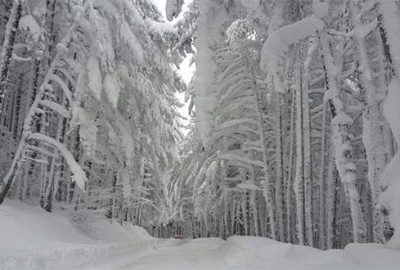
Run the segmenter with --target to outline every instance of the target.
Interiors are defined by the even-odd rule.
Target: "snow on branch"
[[[32,61],[32,58],[30,57],[21,57],[19,56],[15,53],[12,54],[12,59],[18,61],[23,62],[27,62]]]
[[[54,139],[46,135],[39,133],[30,133],[29,138],[32,139],[39,140],[50,144],[57,148],[65,159],[71,171],[72,175],[72,181],[76,183],[81,190],[85,190],[85,184],[87,180],[85,172],[82,169],[79,165],[75,160],[72,154],[65,146],[65,145]]]
[[[254,120],[249,118],[242,118],[240,119],[236,119],[228,121],[225,122],[218,126],[218,130],[222,130],[227,128],[231,128],[239,125],[246,124],[258,125],[257,121]]]
[[[63,116],[63,117],[68,118],[69,114],[68,110],[66,109],[61,105],[52,101],[48,100],[42,100],[41,99],[40,104],[49,108]]]
[[[266,72],[271,72],[275,74],[275,69],[278,64],[279,58],[281,56],[289,50],[289,46],[299,41],[308,37],[317,31],[323,29],[325,25],[323,21],[315,17],[311,16],[290,25],[281,28],[274,32],[269,36],[264,44],[262,49],[261,62],[261,68]]]
[[[72,95],[68,87],[64,81],[58,76],[54,74],[51,74],[49,78],[49,80],[55,81],[61,88],[63,90],[64,94],[69,101],[73,100],[72,99]]]
[[[253,166],[265,167],[265,165],[263,162],[255,160],[250,159],[245,157],[241,157],[234,154],[230,154],[226,153],[218,156],[221,160],[235,161],[239,163],[240,164],[255,165]]]

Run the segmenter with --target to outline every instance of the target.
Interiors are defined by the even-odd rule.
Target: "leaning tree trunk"
[[[276,240],[277,234],[277,229],[275,225],[276,222],[274,192],[274,185],[271,176],[270,171],[268,149],[268,142],[269,142],[267,134],[268,134],[268,111],[271,105],[267,104],[267,99],[265,93],[265,89],[260,89],[259,85],[255,76],[252,78],[253,84],[254,98],[254,102],[257,109],[257,119],[259,123],[259,135],[261,144],[262,152],[262,157],[264,165],[263,172],[264,179],[263,186],[263,194],[266,204],[266,210],[269,221],[270,227],[270,233],[269,237]],[[243,50],[246,55],[246,63],[248,67],[252,72],[252,74],[256,74],[255,73],[254,69],[249,60],[246,49]],[[280,228],[283,230],[285,228]]]
[[[352,220],[354,241],[358,243],[366,241],[366,225],[363,214],[360,199],[360,195],[356,185],[357,177],[356,166],[353,160],[352,151],[352,147],[350,141],[349,126],[352,120],[343,110],[343,105],[339,97],[339,90],[337,86],[337,70],[335,70],[335,64],[332,57],[330,45],[325,32],[320,33],[321,53],[324,70],[325,70],[327,90],[326,95],[327,96],[326,100],[331,111],[332,117],[332,140],[334,148],[335,161],[339,176],[343,184],[347,200],[349,201]]]
[[[366,45],[366,42],[363,36],[355,35],[354,39],[356,43],[356,50],[359,63],[360,79],[358,80],[360,85],[363,109],[363,141],[366,151],[368,166],[368,179],[370,186],[372,195],[373,231],[374,242],[381,243],[386,242],[383,234],[384,226],[384,221],[382,213],[378,206],[380,190],[379,183],[379,179],[386,164],[385,157],[385,147],[383,135],[381,127],[383,123],[381,121],[379,103],[377,90],[372,82],[373,76],[370,67],[369,58]],[[360,23],[353,3],[352,16],[353,24],[357,29],[363,26]]]

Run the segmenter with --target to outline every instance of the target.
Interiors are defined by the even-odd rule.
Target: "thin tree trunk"
[[[1,54],[0,71],[0,117],[2,114],[3,108],[5,95],[7,94],[8,80],[10,72],[12,57],[14,49],[14,45],[22,13],[22,0],[14,0],[10,15],[6,27],[4,40]]]
[[[312,176],[311,141],[311,131],[309,99],[308,67],[306,65],[304,74],[306,78],[303,81],[302,90],[301,88],[302,93],[301,108],[302,108],[303,144],[303,162],[304,192],[305,231],[308,245],[314,247],[313,231],[312,212],[313,214],[312,201]],[[309,53],[312,56],[313,47],[311,47]]]
[[[275,105],[275,115],[276,119],[275,132],[275,141],[276,145],[275,154],[275,167],[276,171],[275,188],[276,214],[276,221],[278,233],[278,241],[285,241],[284,236],[284,198],[283,175],[283,156],[282,152],[283,142],[282,123],[281,100],[281,94],[275,91],[273,93],[276,102]]]
[[[292,106],[291,107],[291,121],[290,134],[289,138],[290,140],[289,145],[290,149],[289,152],[288,177],[286,191],[286,201],[287,209],[286,207],[287,215],[287,239],[289,243],[294,243],[293,234],[293,226],[296,222],[296,220],[292,219],[292,205],[293,183],[293,169],[295,152],[296,140],[295,136],[296,130],[296,99],[297,91],[293,91],[291,95],[292,95],[291,102]]]
[[[327,244],[326,242],[327,234],[327,230],[326,226],[327,222],[326,218],[327,216],[326,212],[327,210],[326,204],[327,198],[327,180],[328,175],[326,172],[326,164],[327,156],[329,156],[329,147],[327,147],[327,134],[326,130],[327,122],[327,113],[326,115],[327,109],[324,103],[323,107],[322,124],[322,131],[321,154],[320,174],[319,199],[320,204],[319,221],[319,236],[320,244],[319,248],[326,249]],[[329,164],[329,159],[328,162]]]
[[[297,115],[296,124],[296,172],[295,176],[294,189],[296,196],[296,201],[297,233],[298,245],[306,245],[305,224],[305,215],[304,192],[304,154],[303,135],[304,127],[302,102],[303,98],[302,97],[303,93],[302,91],[301,70],[301,66],[300,61],[295,61],[297,62],[295,79],[296,81],[296,117]],[[300,58],[298,53],[297,60],[301,59]]]

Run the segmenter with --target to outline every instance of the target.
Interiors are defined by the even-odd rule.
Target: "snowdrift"
[[[343,250],[330,250],[324,251],[309,247],[289,244],[279,242],[269,239],[257,237],[243,237],[235,236],[227,239],[225,243],[219,247],[220,258],[224,260],[227,265],[226,269],[294,269],[298,270],[305,269],[349,269],[353,270],[358,269],[400,269],[400,251],[388,249],[382,245],[374,244],[350,244]]]
[[[99,217],[92,217],[74,225],[68,218],[55,213],[48,213],[38,207],[30,206],[20,202],[8,201],[0,207],[0,269],[66,269],[99,267],[110,259],[126,256],[139,256],[154,247],[156,240],[150,237],[144,229],[128,224],[121,225],[117,223],[112,223]]]
[[[400,269],[400,251],[386,248],[382,245],[374,244],[350,244],[343,250],[333,250],[323,251],[308,247],[282,243],[266,238],[232,236],[225,241],[213,238],[176,240],[172,239],[156,239],[151,237],[142,228],[126,224],[110,223],[99,215],[95,215],[89,211],[75,212],[68,217],[55,213],[48,213],[38,207],[29,206],[20,202],[9,201],[0,207],[0,270],[47,269],[120,269],[166,269],[177,270],[219,269],[241,270],[262,269]]]

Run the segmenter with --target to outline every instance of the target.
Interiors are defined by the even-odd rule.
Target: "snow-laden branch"
[[[297,42],[310,36],[316,32],[323,29],[325,25],[323,21],[315,17],[311,16],[290,25],[285,26],[274,32],[269,36],[264,44],[262,49],[261,60],[260,66],[263,71],[268,72],[272,75],[276,76],[277,73],[275,69],[278,66],[279,58],[285,53],[289,50],[289,46]],[[278,88],[277,90],[281,91],[283,90]]]
[[[27,62],[32,61],[32,57],[23,57],[19,56],[15,53],[13,53],[12,58],[14,60],[21,62]]]
[[[230,154],[226,153],[218,156],[219,159],[223,160],[227,160],[232,162],[235,161],[239,163],[240,164],[244,164],[258,166],[264,168],[265,166],[265,164],[263,162],[255,160],[250,159],[245,157],[241,157],[234,154]]]
[[[238,126],[239,125],[247,124],[256,125],[258,124],[258,122],[250,118],[242,118],[240,119],[236,119],[228,121],[227,121],[223,123],[216,128],[219,130],[221,130]]]
[[[85,173],[81,168],[74,158],[70,151],[65,147],[65,145],[50,137],[46,135],[39,133],[31,133],[28,138],[32,139],[39,140],[50,144],[57,148],[61,153],[68,165],[70,169],[72,174],[72,178],[73,182],[75,182],[81,190],[85,190],[85,184],[87,180]]]
[[[68,110],[66,109],[61,105],[52,101],[46,100],[41,100],[40,103],[41,104],[44,106],[45,106],[58,113],[63,116],[63,117],[68,118],[69,114]]]
[[[55,81],[60,87],[63,91],[65,96],[66,96],[67,100],[71,101],[72,99],[72,95],[66,83],[58,76],[54,74],[51,74],[49,80]]]

